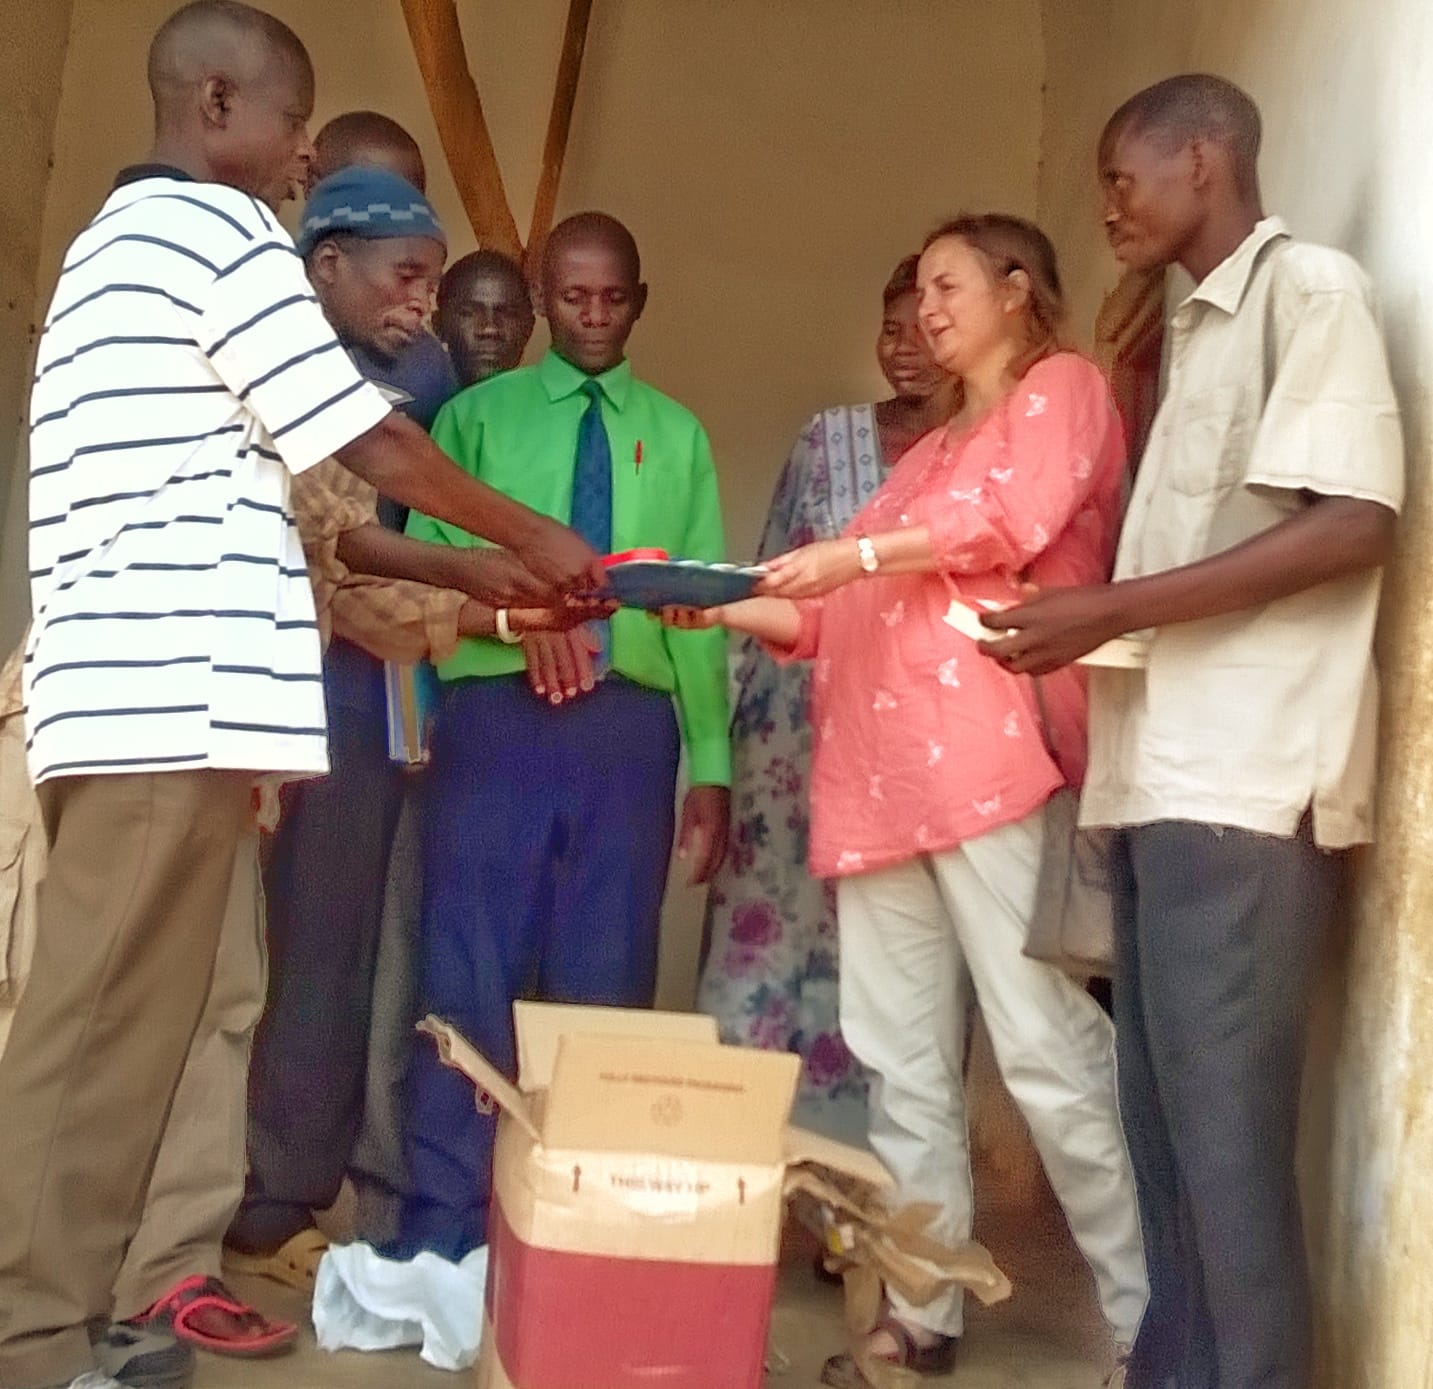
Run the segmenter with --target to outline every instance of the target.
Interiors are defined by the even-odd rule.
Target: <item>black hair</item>
[[[426,168],[421,150],[413,136],[399,123],[386,115],[370,110],[355,110],[335,116],[322,127],[315,138],[315,175],[319,178],[348,166],[368,164],[369,160],[363,156],[376,148],[389,150],[399,161],[411,161],[420,178],[416,185],[421,193],[426,191]]]
[[[914,253],[902,259],[894,269],[883,290],[883,304],[887,309],[897,300],[904,296],[915,292],[917,287],[917,269],[919,261],[919,253]]]
[[[1173,76],[1146,88],[1129,98],[1108,121],[1101,139],[1101,150],[1108,149],[1113,141],[1124,134],[1159,136],[1163,147],[1172,153],[1197,138],[1221,144],[1230,151],[1240,191],[1249,194],[1257,192],[1257,162],[1262,136],[1262,122],[1257,105],[1249,95],[1230,81],[1210,74],[1192,73]]]
[[[558,251],[573,243],[598,243],[614,251],[623,261],[634,287],[641,283],[640,254],[633,234],[620,220],[606,213],[590,211],[572,215],[556,225],[548,236],[543,249],[542,273],[545,280],[551,274],[553,261]]]
[[[527,283],[521,268],[512,258],[497,250],[483,247],[462,257],[451,265],[442,277],[437,293],[437,308],[440,314],[461,287],[479,275],[492,273],[509,277],[520,289],[525,303],[529,301]]]

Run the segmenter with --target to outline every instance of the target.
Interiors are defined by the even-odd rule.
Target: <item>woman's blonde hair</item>
[[[922,252],[938,241],[952,236],[968,244],[985,263],[995,284],[1022,270],[1030,283],[1026,317],[1030,346],[1011,363],[1011,372],[1019,379],[1036,363],[1062,348],[1061,332],[1065,315],[1065,303],[1054,245],[1036,224],[1009,214],[991,213],[983,214],[963,214],[941,224],[924,241]]]

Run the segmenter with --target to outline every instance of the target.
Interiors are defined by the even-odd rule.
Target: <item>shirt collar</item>
[[[625,359],[601,374],[591,377],[550,349],[538,364],[538,374],[551,402],[555,402],[578,393],[587,380],[595,380],[609,402],[619,411],[623,410],[632,381],[631,364]]]
[[[1262,219],[1239,246],[1204,278],[1184,302],[1201,301],[1232,315],[1237,312],[1264,248],[1275,239],[1287,238],[1290,234],[1281,218],[1275,216]]]
[[[191,175],[177,167],[161,163],[142,163],[122,168],[117,174],[113,185],[114,189],[147,179],[156,178],[164,178],[186,182],[195,182]]]

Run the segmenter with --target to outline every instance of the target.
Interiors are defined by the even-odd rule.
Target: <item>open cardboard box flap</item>
[[[645,1037],[718,1044],[716,1019],[704,1014],[687,1014],[622,1008],[516,1001],[513,1008],[519,1071],[518,1088],[526,1094],[548,1089],[552,1083],[559,1043],[563,1035]]]
[[[515,1086],[448,1023],[430,1014],[417,1025],[417,1030],[431,1036],[436,1042],[441,1061],[465,1075],[475,1085],[477,1106],[483,1113],[491,1113],[496,1106],[512,1117],[535,1142],[541,1142],[541,1135],[528,1102]]]
[[[887,1189],[893,1186],[893,1178],[881,1162],[870,1151],[849,1145],[792,1124],[786,1130],[784,1142],[785,1160],[788,1168],[813,1167],[825,1168],[877,1189]]]
[[[533,1141],[556,1147],[583,1147],[619,1151],[660,1151],[676,1156],[824,1168],[878,1189],[891,1187],[891,1177],[873,1154],[786,1123],[800,1066],[795,1056],[720,1046],[715,1020],[706,1015],[518,1001],[513,1008],[520,1072],[516,1087],[450,1025],[430,1015],[419,1027],[436,1040],[442,1060],[465,1074],[476,1086],[479,1107],[489,1113],[495,1105],[509,1113]],[[556,1083],[564,1038],[582,1039],[565,1055],[560,1086]],[[681,1082],[662,1091],[661,1078]],[[545,1091],[549,1098],[540,1106],[532,1101]]]

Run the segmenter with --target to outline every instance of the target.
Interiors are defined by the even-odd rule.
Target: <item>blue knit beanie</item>
[[[373,239],[418,235],[438,241],[447,250],[446,238],[434,209],[417,188],[398,175],[383,169],[357,166],[337,170],[314,187],[305,206],[296,248],[305,258],[323,238],[338,233]]]

